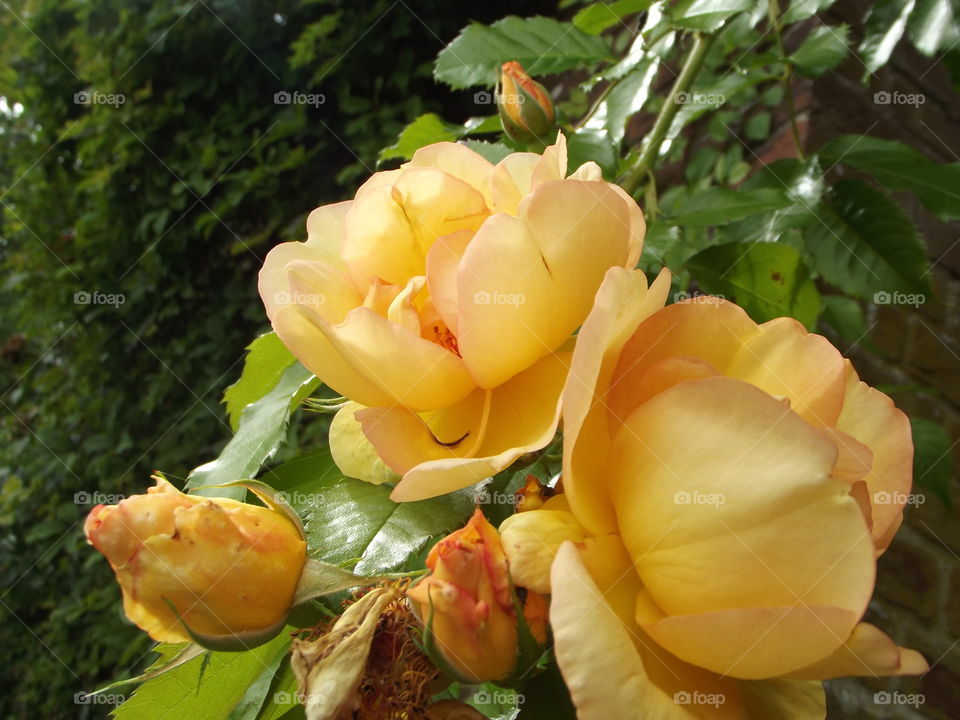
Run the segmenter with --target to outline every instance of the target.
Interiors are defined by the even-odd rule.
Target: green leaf
[[[551,661],[543,672],[532,679],[523,690],[524,700],[521,717],[525,720],[576,720],[576,711],[571,700],[570,693],[555,661]]]
[[[652,0],[619,0],[609,4],[600,2],[589,5],[578,11],[573,20],[573,24],[582,31],[592,35],[597,35],[610,27],[620,23],[623,17],[646,10],[652,4]]]
[[[872,6],[864,25],[864,36],[858,50],[860,58],[871,73],[886,64],[906,29],[908,19],[915,6],[915,0],[881,0]]]
[[[276,648],[276,652],[272,659],[267,660],[260,674],[248,687],[240,701],[234,707],[229,716],[229,720],[256,720],[268,701],[268,694],[274,680],[277,676],[281,666],[287,659],[289,655],[289,643],[282,643]]]
[[[468,489],[430,500],[397,504],[388,498],[392,488],[374,485],[341,476],[326,449],[297,458],[266,473],[263,479],[276,488],[287,493],[287,498],[303,517],[310,555],[330,563],[338,564],[361,558],[353,571],[359,574],[372,574],[401,567],[414,555],[424,549],[430,539],[462,527],[471,514],[474,504],[473,495]]]
[[[789,58],[803,76],[816,77],[840,63],[846,55],[848,50],[848,26],[842,24],[835,27],[826,25],[816,28]]]
[[[669,11],[670,17],[674,25],[686,29],[712,32],[720,28],[726,20],[737,13],[751,9],[755,5],[751,0],[682,0],[671,5]]]
[[[912,40],[919,51],[928,56],[932,56],[940,49],[948,46],[953,40],[950,35],[956,35],[955,16],[955,3],[950,0],[919,0],[915,11],[909,19],[909,33]]]
[[[810,18],[828,8],[834,4],[836,0],[792,0],[787,10],[781,17],[782,24],[789,24]]]
[[[829,295],[822,298],[824,306],[822,318],[823,322],[832,327],[843,340],[851,346],[864,343],[868,334],[868,327],[863,308],[860,303],[855,299],[839,295]]]
[[[275,660],[277,656],[285,654],[291,641],[288,633],[282,633],[272,641],[253,650],[244,652],[213,652],[184,664],[169,672],[146,682],[137,689],[131,697],[114,711],[113,716],[116,720],[182,720],[186,718],[202,718],[206,720],[228,720],[235,707],[243,700],[248,689]],[[160,645],[157,650],[165,655],[180,647]],[[201,682],[201,667],[206,663]]]
[[[816,213],[824,190],[823,174],[817,158],[813,156],[802,162],[796,159],[781,159],[762,167],[742,184],[741,189],[746,192],[766,189],[783,190],[792,203],[786,207],[751,216],[725,226],[721,232],[721,242],[781,242],[790,231],[818,221]]]
[[[584,163],[590,161],[596,162],[602,169],[604,177],[611,178],[616,171],[617,156],[612,142],[605,132],[587,129],[583,129],[567,137],[568,159],[568,168],[571,173]]]
[[[247,347],[248,351],[240,378],[225,390],[223,398],[233,432],[237,432],[242,412],[246,406],[260,399],[276,385],[284,370],[295,362],[294,357],[274,332],[268,332],[258,337]]]
[[[396,158],[407,160],[411,159],[416,150],[433,143],[447,141],[455,141],[465,132],[462,127],[444,122],[439,116],[433,113],[428,113],[420,116],[401,131],[397,143],[380,151],[379,162]]]
[[[548,75],[610,59],[610,50],[601,38],[589,35],[571,24],[544,17],[521,18],[509,15],[490,26],[475,23],[465,27],[454,41],[439,53],[434,70],[436,79],[458,89],[478,85],[491,87],[496,84],[502,62],[518,61],[531,76]]]
[[[762,140],[769,136],[771,125],[771,114],[765,111],[761,111],[750,116],[744,126],[744,131],[747,137],[752,140]]]
[[[749,191],[736,191],[725,188],[713,187],[694,194],[682,207],[679,213],[670,220],[675,225],[694,225],[698,226],[717,225],[736,220],[755,214],[786,207],[793,203],[784,191],[772,188]]]
[[[298,362],[287,368],[271,391],[243,410],[237,432],[226,445],[218,458],[193,470],[187,478],[186,488],[210,485],[216,485],[256,476],[262,464],[271,458],[285,438],[292,409],[296,406],[319,385],[319,380]],[[242,498],[247,491],[243,486],[225,489],[197,489],[196,494],[208,496]]]
[[[914,458],[914,483],[934,493],[948,506],[952,507],[952,500],[950,490],[950,483],[952,472],[952,444],[946,430],[938,423],[926,419],[911,417],[910,420],[915,451]]]
[[[793,317],[809,328],[814,328],[820,308],[820,296],[796,249],[782,244],[756,243],[730,243],[712,247],[700,252],[688,261],[687,266],[706,292],[735,300],[758,322],[764,322],[785,315]]]
[[[504,144],[477,140],[465,140],[460,142],[479,154],[493,164],[497,164],[513,151]]]
[[[587,126],[592,128],[600,123],[614,143],[619,143],[623,138],[627,120],[641,109],[650,97],[651,89],[660,65],[658,58],[646,57],[621,80],[605,99],[597,113]]]
[[[871,174],[878,180],[892,190],[911,190],[923,204],[942,219],[951,220],[960,218],[960,163],[936,164],[917,151],[901,143],[867,136],[846,135],[833,140],[818,153],[827,165],[839,163]]]
[[[926,253],[916,229],[901,209],[889,196],[858,179],[845,179],[836,184],[819,210],[820,221],[808,225],[804,233],[807,249],[814,260],[815,268],[828,282],[849,294],[872,301],[878,293],[912,293],[931,294]]]

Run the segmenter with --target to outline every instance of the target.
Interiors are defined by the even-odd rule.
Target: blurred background
[[[412,119],[430,110],[457,121],[481,113],[469,91],[452,92],[432,80],[433,58],[471,19],[489,23],[509,13],[570,16],[554,2],[460,4],[433,0],[347,0],[154,3],[130,0],[0,2],[0,497],[0,718],[103,717],[107,709],[72,702],[75,695],[143,668],[152,642],[124,619],[110,568],[83,540],[82,520],[92,505],[142,490],[154,469],[182,479],[191,468],[213,458],[231,434],[219,398],[239,374],[246,344],[268,326],[256,290],[256,274],[267,251],[278,242],[302,238],[305,215],[315,206],[347,197],[375,169],[378,152]],[[944,457],[922,470],[933,475],[908,511],[904,529],[880,563],[879,591],[868,615],[902,644],[919,649],[934,667],[925,678],[898,681],[902,691],[924,693],[921,707],[877,707],[869,698],[891,682],[831,681],[830,717],[956,718],[960,692],[960,526],[950,504],[958,483]],[[937,298],[918,307],[869,306],[864,327],[846,337],[833,327],[823,329],[854,361],[866,381],[884,387],[907,412],[947,430],[944,456],[960,457],[960,227],[933,217],[906,193],[901,195],[926,240]],[[817,81],[799,79],[795,90],[802,133],[816,146],[839,134],[865,132],[910,144],[939,162],[960,162],[960,44],[931,59],[903,42],[880,73],[880,86],[926,97],[912,114],[876,100],[853,56]],[[762,162],[782,157],[789,142],[786,118],[775,117],[750,143]],[[869,3],[852,0],[827,11],[833,21],[846,21],[856,37]],[[647,129],[641,120],[628,127],[628,137],[638,141]]]

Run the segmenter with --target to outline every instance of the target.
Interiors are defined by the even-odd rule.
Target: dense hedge
[[[429,78],[433,56],[469,20],[459,6],[435,0],[414,3],[323,1],[160,3],[124,0],[12,2],[0,20],[0,174],[0,303],[0,504],[0,609],[1,716],[51,718],[102,715],[103,709],[73,704],[72,696],[141,663],[149,642],[123,619],[107,565],[83,545],[81,522],[96,495],[139,491],[154,467],[181,478],[195,464],[211,458],[230,432],[218,403],[223,389],[238,374],[244,346],[265,321],[254,284],[261,258],[275,242],[301,236],[305,211],[346,194],[373,165],[377,151],[417,114],[442,107],[447,115],[468,114],[470,96],[452,97]],[[477,20],[492,20],[510,11],[504,2],[470,10]],[[283,91],[315,96],[312,104],[275,104],[274,94]]]

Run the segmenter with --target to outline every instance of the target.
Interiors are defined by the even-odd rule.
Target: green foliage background
[[[80,526],[95,494],[140,492],[154,468],[182,478],[191,467],[214,457],[231,432],[220,402],[223,389],[239,375],[245,345],[266,325],[254,283],[263,255],[278,241],[302,238],[306,211],[349,194],[407,122],[430,109],[457,113],[470,96],[452,98],[430,78],[434,56],[468,20],[464,8],[439,0],[403,3],[372,1],[159,3],[124,0],[11,2],[0,11],[0,95],[23,106],[22,113],[0,113],[0,387],[0,631],[0,717],[100,717],[105,709],[72,703],[72,695],[142,666],[150,641],[123,618],[109,567],[85,545]],[[274,92],[323,93],[323,105],[276,105]],[[74,92],[123,93],[124,105],[74,104]],[[120,306],[74,303],[76,292],[123,294]],[[471,9],[472,17],[489,22],[509,12],[504,2]]]

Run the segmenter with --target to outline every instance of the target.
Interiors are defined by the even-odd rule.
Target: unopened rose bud
[[[525,486],[516,492],[516,508],[517,512],[521,512],[534,510],[542,506],[545,501],[545,488],[535,476],[529,473],[526,480]]]
[[[109,560],[122,591],[126,616],[158,642],[184,642],[201,636],[215,641],[248,638],[252,643],[280,630],[289,611],[306,559],[306,545],[299,528],[282,512],[225,498],[211,498],[183,494],[161,477],[146,494],[132,496],[115,505],[97,505],[87,517],[84,528],[87,540]]]
[[[518,638],[515,602],[506,560],[498,533],[478,509],[465,527],[444,538],[430,552],[426,562],[432,573],[407,592],[426,628],[427,648],[437,665],[460,681],[474,683],[500,680],[509,676],[514,669],[517,659]]]
[[[545,144],[552,137],[555,124],[555,112],[553,103],[546,89],[527,74],[518,62],[512,61],[502,64],[500,83],[500,89],[497,101],[502,124],[506,133],[511,139],[524,144],[538,142]]]

